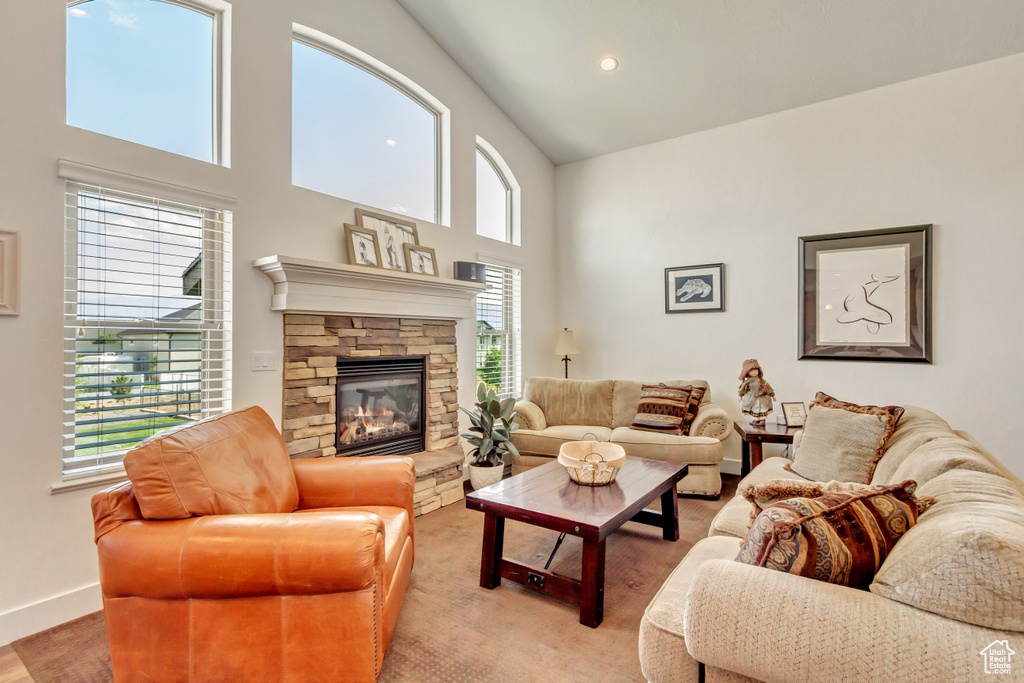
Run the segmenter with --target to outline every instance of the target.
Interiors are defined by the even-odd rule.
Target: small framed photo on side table
[[[803,427],[806,420],[807,412],[804,403],[800,402],[783,402],[781,405],[781,410],[777,417],[777,423],[785,425],[787,428],[796,427]]]

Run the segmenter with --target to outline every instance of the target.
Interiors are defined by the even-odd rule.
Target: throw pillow
[[[706,387],[696,386],[691,386],[688,400],[686,414],[683,419],[682,434],[689,435],[690,429],[696,417],[702,403],[705,394],[707,390]]]
[[[897,406],[862,406],[837,400],[819,391],[807,417],[801,441],[789,469],[805,478],[816,481],[841,481],[867,484],[871,481],[876,465],[884,454],[886,443],[895,430],[896,424],[904,409]]]
[[[793,498],[771,506],[758,515],[737,556],[737,561],[845,586],[867,588],[876,572],[902,535],[917,522],[917,508],[914,494],[916,482],[907,481],[900,484],[857,492],[831,492],[816,498]]]
[[[739,494],[751,504],[750,518],[752,523],[763,510],[777,503],[793,498],[817,498],[827,493],[844,492],[879,491],[885,487],[855,483],[832,481],[826,483],[784,479],[776,479],[742,487]],[[916,496],[918,516],[935,503],[935,498]]]
[[[632,429],[672,434],[682,434],[692,387],[688,386],[680,388],[663,385],[643,385],[636,417],[631,425]]]

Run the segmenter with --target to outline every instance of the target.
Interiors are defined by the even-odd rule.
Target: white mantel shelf
[[[282,311],[353,315],[376,317],[399,317],[441,319],[476,319],[475,296],[487,289],[487,285],[451,279],[278,255],[254,259],[253,266],[262,270],[275,285],[271,301],[271,311]]]

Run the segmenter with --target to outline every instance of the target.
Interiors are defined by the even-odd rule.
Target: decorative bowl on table
[[[575,483],[588,486],[604,486],[612,483],[621,467],[625,464],[626,458],[625,451],[620,445],[608,442],[596,441],[576,441],[563,443],[559,449],[558,462],[567,468],[570,479]]]

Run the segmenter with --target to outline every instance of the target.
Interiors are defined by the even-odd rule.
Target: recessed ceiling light
[[[600,68],[605,71],[608,72],[615,70],[618,66],[618,61],[613,57],[606,57],[600,61]]]
[[[78,17],[89,17],[88,12],[80,8],[73,7],[68,10],[71,15]]]
[[[385,140],[385,144],[390,147],[393,147],[397,145],[396,141],[392,139]]]

